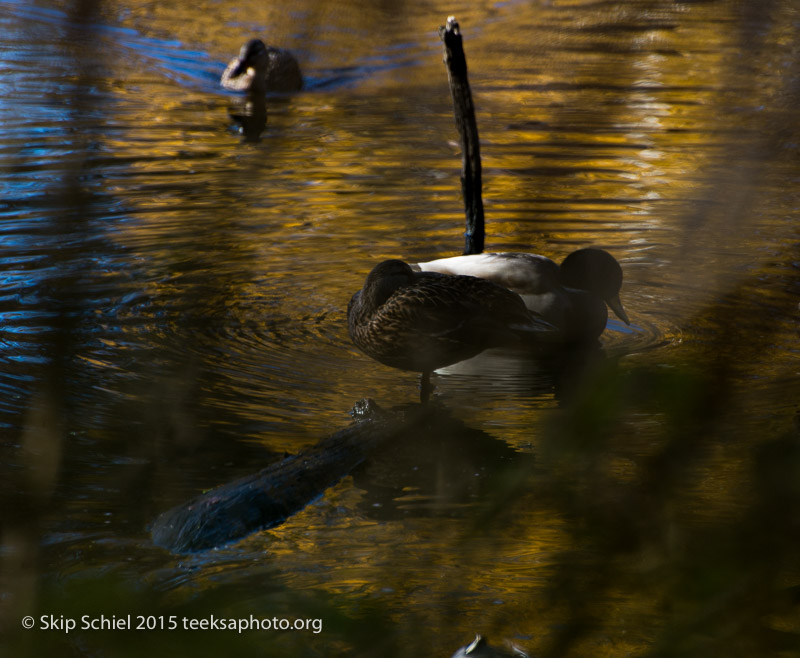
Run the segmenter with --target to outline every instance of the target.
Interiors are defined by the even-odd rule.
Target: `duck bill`
[[[618,295],[614,295],[614,296],[606,300],[608,305],[611,309],[625,324],[630,326],[630,322],[627,313],[623,307]]]

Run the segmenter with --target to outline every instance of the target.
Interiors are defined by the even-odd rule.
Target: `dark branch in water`
[[[481,165],[478,132],[473,103],[467,75],[467,66],[459,26],[453,16],[447,18],[446,25],[440,28],[440,36],[444,44],[444,61],[447,68],[450,88],[453,99],[455,120],[459,135],[462,152],[462,168],[461,181],[466,215],[465,254],[478,254],[484,250],[484,213],[482,199],[482,184]]]
[[[429,416],[426,408],[404,415],[384,411],[371,401],[362,401],[356,405],[357,417],[356,422],[324,439],[309,449],[268,466],[257,473],[215,488],[161,514],[152,525],[152,536],[155,544],[179,553],[197,552],[233,542],[253,532],[276,526],[306,506],[347,475],[383,444],[410,432]]]

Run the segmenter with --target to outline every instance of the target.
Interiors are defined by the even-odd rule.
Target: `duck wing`
[[[519,296],[490,282],[473,277],[453,277],[436,274],[424,273],[417,276],[413,284],[398,289],[374,314],[369,323],[372,333],[381,344],[381,358],[374,357],[386,364],[411,370],[424,371],[436,369],[471,357],[488,348],[520,343],[521,337],[536,331],[550,331],[551,327],[529,312]]]

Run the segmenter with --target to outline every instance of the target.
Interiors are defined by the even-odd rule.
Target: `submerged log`
[[[444,45],[444,61],[447,68],[448,78],[454,106],[455,122],[458,130],[462,153],[462,165],[461,182],[466,214],[465,255],[483,253],[485,232],[482,196],[482,177],[479,139],[474,107],[468,79],[466,59],[463,48],[462,38],[456,18],[451,15],[439,32]]]
[[[152,537],[155,544],[179,553],[192,553],[220,546],[238,540],[253,532],[276,526],[306,506],[347,475],[376,449],[388,441],[400,437],[424,422],[430,411],[422,407],[405,414],[384,411],[370,400],[356,404],[354,423],[324,439],[309,449],[270,465],[257,473],[215,488],[161,514],[152,525]]]

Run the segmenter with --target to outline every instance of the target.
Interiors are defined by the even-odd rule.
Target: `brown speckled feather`
[[[527,309],[519,295],[488,281],[470,276],[449,276],[431,273],[415,273],[401,260],[384,261],[374,268],[367,278],[363,289],[354,295],[348,307],[348,325],[352,341],[366,354],[385,365],[418,372],[428,372],[474,356],[487,348],[513,344],[530,337],[533,332],[546,332],[552,328]]]

